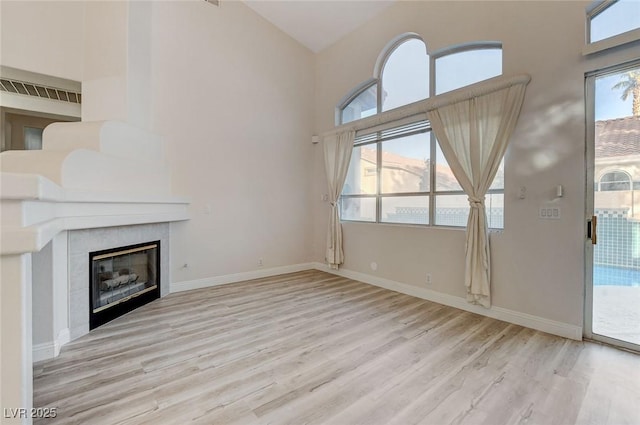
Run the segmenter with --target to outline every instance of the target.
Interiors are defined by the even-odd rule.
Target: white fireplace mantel
[[[61,123],[53,124],[45,129],[42,151],[9,151],[0,153],[0,218],[1,224],[0,247],[0,347],[0,404],[4,407],[29,409],[32,405],[32,254],[39,251],[52,241],[53,257],[61,259],[62,279],[52,278],[54,298],[68,299],[66,244],[57,242],[64,231],[180,221],[189,219],[189,200],[171,194],[171,178],[161,138],[125,123],[113,121]],[[32,423],[30,418],[15,419],[0,418],[0,422]],[[56,329],[67,336],[69,329]]]
[[[2,172],[0,178],[0,212],[2,219],[2,240],[0,244],[0,255],[9,255],[36,252],[43,248],[55,235],[62,231],[139,224],[180,221],[188,219],[188,200],[173,196],[124,193],[68,191],[40,175],[10,173]]]

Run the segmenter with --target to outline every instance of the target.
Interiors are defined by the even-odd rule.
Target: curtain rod
[[[431,110],[450,104],[456,103],[498,91],[519,84],[528,84],[531,79],[530,75],[526,74],[520,74],[513,76],[500,76],[451,91],[447,93],[439,95],[406,105],[368,117],[337,126],[331,130],[325,132],[320,136],[325,137],[334,135],[344,131],[352,130],[356,132],[369,129],[402,119],[423,114]]]

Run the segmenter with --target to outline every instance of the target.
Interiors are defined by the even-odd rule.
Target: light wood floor
[[[34,400],[37,407],[58,407],[58,418],[38,423],[83,424],[401,424],[640,424],[640,356],[604,346],[568,340],[317,271],[299,273],[170,295],[116,320],[65,346],[58,358],[35,365]]]

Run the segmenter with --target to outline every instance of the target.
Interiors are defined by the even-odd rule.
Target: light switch
[[[518,190],[518,198],[521,199],[525,199],[526,197],[526,187],[524,186],[520,186]]]
[[[555,219],[557,220],[561,218],[561,211],[560,207],[555,206],[549,207],[551,206],[544,206],[539,208],[539,218],[542,219]]]

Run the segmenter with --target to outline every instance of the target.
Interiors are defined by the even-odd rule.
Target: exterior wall
[[[634,219],[629,216],[629,210],[624,208],[596,208],[595,212],[598,218],[598,224],[597,228],[598,242],[594,250],[594,264],[597,266],[608,266],[640,270],[640,222]]]
[[[585,8],[589,2],[476,2],[398,2],[349,35],[316,56],[316,132],[321,133],[334,127],[335,106],[353,87],[372,77],[377,57],[388,41],[402,33],[415,32],[425,39],[429,52],[463,42],[493,40],[503,42],[503,73],[509,75],[526,72],[532,76],[520,117],[505,158],[504,231],[491,233],[493,304],[499,307],[582,327],[583,317],[585,226],[585,116],[584,73],[636,58],[637,43],[589,57],[581,55],[585,40]],[[431,272],[434,282],[427,288],[445,294],[463,297],[465,233],[462,229],[431,228],[344,222],[343,226],[345,246],[345,269],[419,287],[426,287],[425,274]],[[314,244],[314,259],[323,262],[329,207],[319,201],[326,188],[321,150],[316,150],[314,168]],[[538,209],[547,205],[561,206],[561,220],[539,220]],[[555,186],[562,184],[566,195],[556,199]],[[518,189],[526,186],[526,199],[518,199]],[[370,263],[377,262],[377,271],[370,270]]]
[[[640,219],[640,190],[625,190],[621,191],[599,191],[595,192],[594,200],[595,208],[600,209],[623,208],[628,210],[627,214],[631,218]],[[614,157],[597,160],[595,164],[594,175],[595,183],[600,182],[601,178],[607,173],[621,171],[626,173],[630,177],[632,188],[635,181],[640,183],[640,156],[634,155],[630,155],[625,157]]]
[[[634,182],[640,182],[640,157],[636,155],[630,155],[623,157],[606,157],[595,161],[594,178],[597,184],[606,173],[621,171],[629,175],[631,190],[620,190],[608,191],[600,189],[594,193],[594,201],[595,213],[598,218],[598,243],[594,248],[594,265],[599,266],[605,266],[635,270],[640,270],[640,190],[634,188]],[[608,271],[607,277],[611,278],[611,274],[615,274],[619,272],[614,269]],[[598,274],[598,277],[606,275]]]

